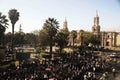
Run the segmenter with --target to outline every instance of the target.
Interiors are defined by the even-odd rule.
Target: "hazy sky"
[[[69,30],[78,30],[82,29],[86,31],[91,31],[91,28],[93,24],[93,19],[96,14],[96,10],[98,10],[99,18],[100,16],[100,21],[101,31],[119,31],[120,33],[120,0],[0,0],[0,12],[1,12],[6,15],[8,15],[8,12],[9,10],[14,8],[18,10],[19,13],[20,11],[20,16],[19,20],[16,24],[15,27],[15,31],[18,31],[19,29],[19,25],[21,24],[24,32],[30,32],[32,31],[41,29],[42,26],[45,21],[48,17],[53,17],[59,21],[60,28],[64,27],[62,26],[66,16],[68,22],[68,26]],[[7,32],[10,31],[11,31],[11,23],[8,27]]]

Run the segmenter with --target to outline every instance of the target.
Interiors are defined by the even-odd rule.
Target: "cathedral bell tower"
[[[68,27],[67,22],[66,18],[65,17],[65,20],[63,24],[63,30],[67,32],[69,32],[67,25]]]
[[[96,16],[94,18],[94,25],[92,27],[92,31],[99,39],[100,37],[100,31],[99,18],[97,10],[96,12]]]

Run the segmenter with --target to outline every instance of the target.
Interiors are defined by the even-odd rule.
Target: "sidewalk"
[[[120,80],[120,73],[117,73],[115,78],[114,76],[113,78],[113,74],[111,72],[109,75],[109,80]]]
[[[115,80],[120,80],[120,74],[118,74],[115,78]]]

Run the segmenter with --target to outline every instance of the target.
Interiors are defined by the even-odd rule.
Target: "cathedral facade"
[[[104,31],[99,30],[101,29],[101,26],[99,24],[99,17],[97,11],[96,13],[96,17],[95,15],[94,20],[92,28],[92,32],[84,32],[87,33],[92,33],[98,37],[99,40],[100,38],[101,44],[100,46],[106,48],[119,48],[120,50],[120,32],[116,32],[110,31],[112,32]],[[82,42],[81,38],[83,34],[82,35],[81,31],[77,31],[77,36],[75,40],[75,45],[80,45],[82,44],[81,40]],[[68,30],[69,29],[67,25],[67,21],[65,18],[65,21],[63,25],[63,29],[66,31],[70,31]],[[71,45],[73,42],[72,37],[70,32],[69,33],[69,41],[68,45]]]
[[[116,32],[110,31],[112,32],[103,31],[105,32],[101,31],[100,32],[99,18],[98,14],[96,11],[96,16],[94,18],[94,23],[92,27],[92,33],[93,33],[100,39],[101,43],[101,47],[105,47],[110,48],[120,47],[120,32]]]

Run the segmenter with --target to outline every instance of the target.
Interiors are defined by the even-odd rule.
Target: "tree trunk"
[[[11,48],[13,52],[14,46],[14,24],[12,24],[12,33],[11,44],[12,42]]]
[[[53,55],[52,54],[52,43],[53,41],[51,36],[50,40],[51,38],[50,43],[50,55]],[[51,57],[52,57],[53,56],[51,56]]]
[[[73,49],[74,47],[74,37],[73,39]]]

